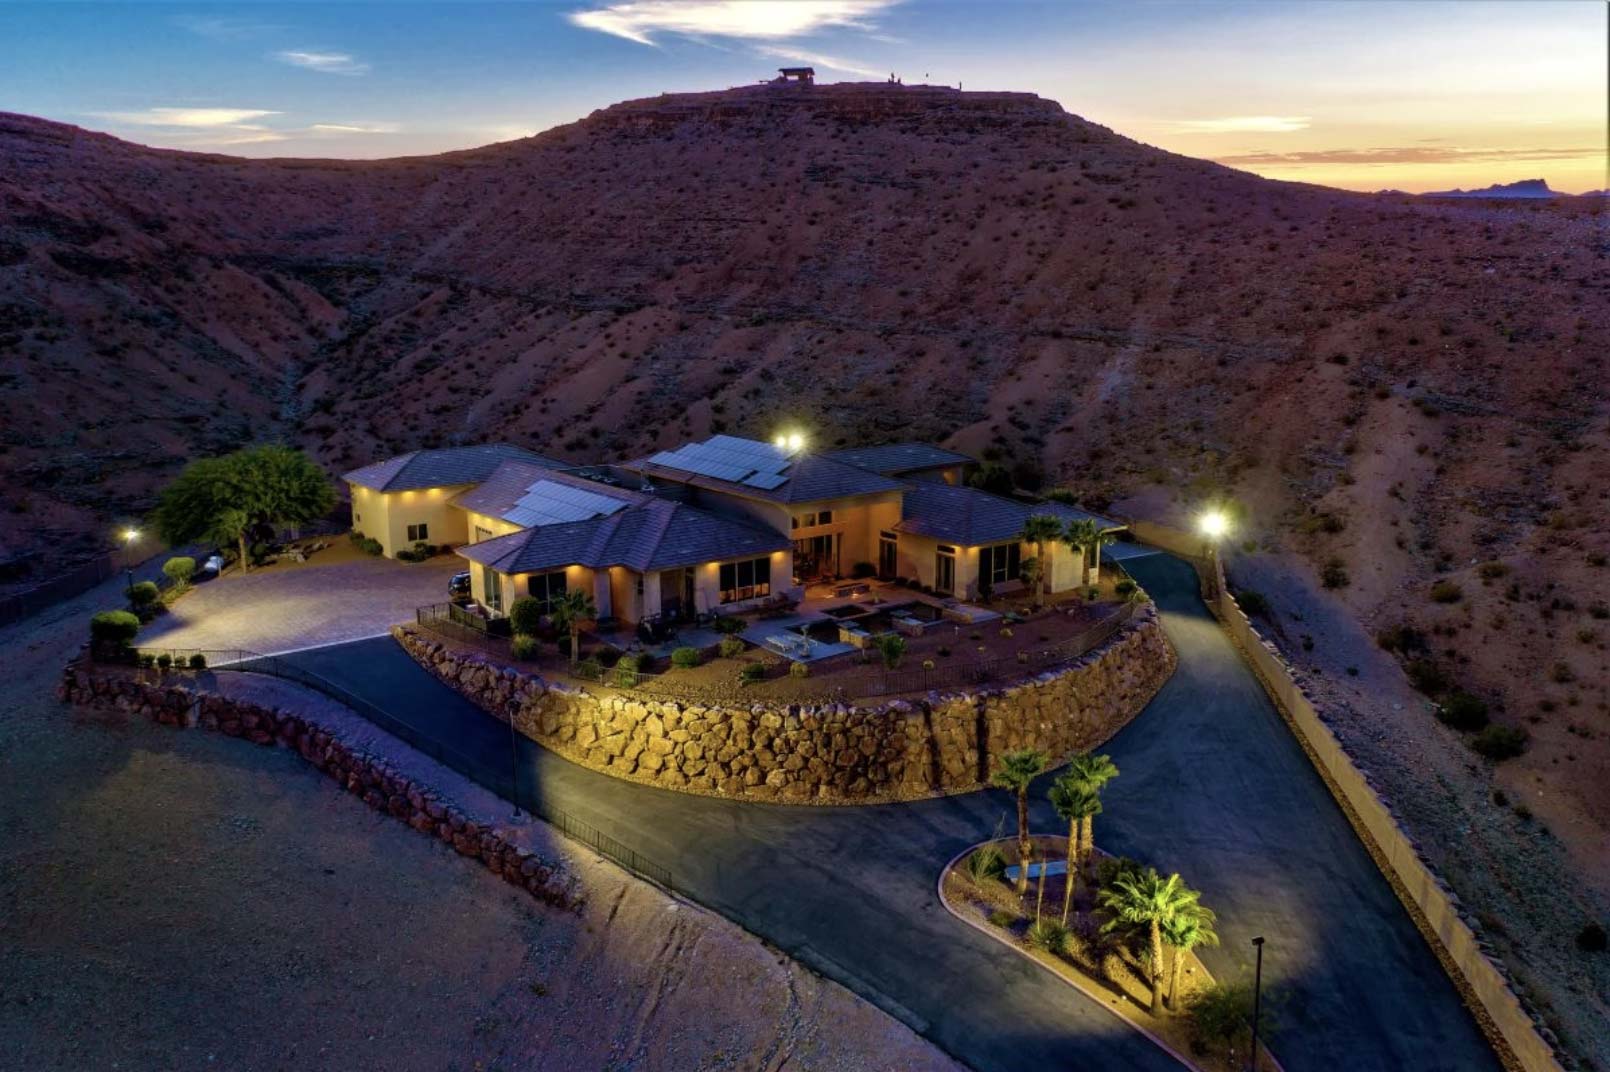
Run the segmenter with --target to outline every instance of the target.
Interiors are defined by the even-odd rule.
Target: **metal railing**
[[[504,799],[524,808],[577,841],[585,844],[635,874],[668,890],[675,889],[671,870],[545,800],[533,785],[518,781],[515,764],[492,764],[451,747],[439,738],[400,719],[340,685],[281,656],[268,656],[242,649],[202,649],[139,647],[130,649],[137,663],[148,654],[155,660],[166,654],[175,668],[188,665],[192,656],[199,654],[206,660],[206,670],[263,674],[296,683],[320,693],[348,707],[374,725]],[[510,720],[487,714],[508,726]],[[510,750],[517,746],[511,738]]]

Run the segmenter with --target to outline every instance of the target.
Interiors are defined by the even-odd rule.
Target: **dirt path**
[[[584,853],[570,859],[590,906],[580,917],[543,909],[483,870],[346,796],[290,753],[113,716],[69,711],[49,694],[95,597],[88,598],[0,634],[11,661],[0,724],[0,1067],[37,1069],[213,1067],[235,1069],[773,1069],[960,1070],[956,1064],[897,1022],[721,918],[674,900]]]

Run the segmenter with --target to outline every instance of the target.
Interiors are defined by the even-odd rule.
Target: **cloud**
[[[195,128],[240,127],[247,129],[263,129],[247,125],[247,121],[282,114],[276,111],[255,109],[154,107],[138,112],[98,112],[88,113],[97,117],[131,125]]]
[[[308,128],[310,132],[316,135],[383,134],[398,133],[401,129],[400,125],[393,123],[344,124],[331,123],[315,123]]]
[[[273,58],[283,63],[323,73],[353,76],[365,74],[371,69],[369,64],[359,61],[351,54],[340,52],[326,52],[302,50],[283,50],[273,54]]]
[[[1174,125],[1179,132],[1212,134],[1221,133],[1290,133],[1307,129],[1310,125],[1310,116],[1233,116],[1228,117],[1194,120],[1177,121]]]
[[[1398,147],[1351,148],[1288,152],[1263,151],[1213,158],[1218,163],[1234,166],[1286,166],[1352,164],[1427,164],[1481,162],[1566,160],[1598,157],[1604,153],[1603,147],[1549,148],[1501,148],[1469,149],[1420,145]]]
[[[656,45],[655,34],[668,33],[688,37],[710,36],[775,40],[793,38],[832,28],[872,29],[874,16],[901,0],[677,0],[631,0],[568,14],[567,18],[575,25],[647,45]]]
[[[884,73],[871,68],[857,61],[833,57],[819,53],[779,46],[760,46],[755,50],[760,54],[798,63],[880,79],[884,77]]]

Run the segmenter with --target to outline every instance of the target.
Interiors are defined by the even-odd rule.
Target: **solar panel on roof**
[[[785,475],[778,473],[768,473],[760,472],[752,475],[743,481],[744,484],[766,490],[772,490],[787,482],[789,478]]]
[[[618,499],[547,480],[540,480],[530,486],[525,494],[503,515],[506,520],[526,526],[578,521],[613,514],[627,504]]]

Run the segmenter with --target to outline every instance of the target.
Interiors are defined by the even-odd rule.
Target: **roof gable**
[[[913,483],[903,496],[903,517],[897,528],[900,532],[921,535],[964,546],[975,546],[1011,541],[1020,534],[1027,519],[1036,514],[1050,514],[1066,521],[1090,519],[1106,530],[1124,527],[1116,522],[1063,503],[1048,501],[1030,504],[992,494],[975,488],[934,483]]]
[[[700,444],[690,444],[673,451],[663,451],[623,466],[648,477],[694,486],[746,498],[786,504],[806,503],[901,490],[905,485],[876,472],[839,461],[828,455],[797,453],[769,470],[757,463],[755,470],[740,472],[741,463],[729,469],[709,465],[702,471],[682,467],[689,464],[700,465],[697,453],[689,454],[691,448],[706,446],[718,454],[735,443],[751,445],[758,458],[761,451],[778,451],[769,445],[728,436],[714,436]]]
[[[543,468],[559,468],[566,464],[511,444],[494,443],[459,447],[426,449],[410,452],[346,473],[342,479],[381,492],[389,492],[476,484],[486,480],[504,461],[520,461]]]

